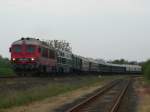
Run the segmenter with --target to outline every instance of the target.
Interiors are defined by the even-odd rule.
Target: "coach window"
[[[58,63],[61,63],[61,58],[59,56],[57,59]]]
[[[66,64],[66,59],[64,58],[62,58],[62,63],[65,64]]]
[[[49,58],[54,59],[55,59],[55,51],[53,50],[49,50]]]
[[[64,53],[62,52],[60,52],[60,56],[64,57]]]
[[[60,50],[60,56],[62,56],[62,52]]]
[[[46,56],[48,59],[48,49],[46,47]]]
[[[41,54],[44,58],[44,48],[41,48]]]
[[[31,53],[35,51],[35,47],[30,45],[27,47],[27,52],[30,52]]]
[[[41,51],[42,53],[43,58],[44,57],[48,57],[48,49],[43,47],[41,50],[43,51]]]
[[[60,52],[58,50],[57,55],[60,56],[61,56]]]

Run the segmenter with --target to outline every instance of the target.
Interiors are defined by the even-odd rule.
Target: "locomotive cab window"
[[[27,52],[31,53],[35,51],[35,46],[33,46],[29,45],[28,47],[27,45]]]
[[[14,46],[12,48],[12,52],[21,52],[21,46],[19,45]]]

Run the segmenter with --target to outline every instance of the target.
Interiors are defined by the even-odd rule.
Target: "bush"
[[[143,65],[143,67],[144,77],[149,80],[150,80],[150,60],[146,61]]]

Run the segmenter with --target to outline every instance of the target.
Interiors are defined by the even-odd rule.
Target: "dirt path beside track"
[[[138,106],[137,110],[139,110],[136,112],[150,112],[150,84],[145,82],[146,81],[142,78],[140,78],[136,80],[135,85],[135,89],[139,99],[138,100]]]

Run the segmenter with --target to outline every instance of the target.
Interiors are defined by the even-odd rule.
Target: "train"
[[[63,41],[54,40],[48,41],[43,41],[39,39],[27,37],[28,38],[22,38],[12,43],[10,48],[11,58],[11,62],[13,66],[13,68],[15,72],[20,74],[26,72],[30,72],[35,71],[39,73],[46,73],[50,74],[57,73],[63,74],[64,73],[98,73],[105,74],[103,73],[114,74],[127,74],[131,73],[140,74],[142,70],[141,66],[137,65],[117,64],[115,64],[109,63],[103,60],[98,60],[77,55],[73,53],[72,52],[71,48],[67,42]]]

